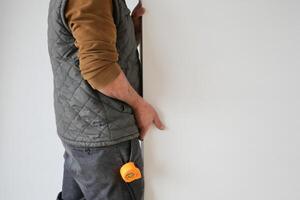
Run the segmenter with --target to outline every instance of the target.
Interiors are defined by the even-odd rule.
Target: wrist
[[[135,109],[141,106],[144,102],[144,100],[141,96],[137,96],[132,102],[130,105],[131,107]]]

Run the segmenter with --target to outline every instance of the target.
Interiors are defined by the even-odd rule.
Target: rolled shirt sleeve
[[[81,71],[82,77],[95,89],[99,90],[114,80],[122,70],[117,62],[118,60],[118,53],[116,47],[116,29],[113,18],[113,9],[112,0],[68,0],[68,2],[65,11],[65,16],[74,38],[75,38],[75,44],[78,49],[79,66]]]

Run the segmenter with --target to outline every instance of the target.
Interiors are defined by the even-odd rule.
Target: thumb
[[[155,114],[154,119],[153,121],[156,127],[161,130],[165,129],[165,127],[163,123],[161,121],[158,115],[159,114]]]

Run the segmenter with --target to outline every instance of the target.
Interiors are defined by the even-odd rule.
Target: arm
[[[79,65],[82,77],[95,89],[102,88],[116,78],[122,71],[118,63],[118,53],[116,47],[116,28],[113,20],[112,11],[112,0],[68,0],[65,10],[65,16],[71,31],[75,40],[75,44],[78,49],[78,56],[80,65]]]
[[[157,113],[152,106],[145,101],[132,87],[117,62],[118,60],[118,53],[116,47],[116,29],[112,14],[112,0],[87,0],[83,1],[73,0],[68,0],[68,2],[65,13],[68,24],[76,41],[75,45],[78,47],[79,51],[78,57],[79,57],[81,73],[84,79],[88,81],[93,88],[108,96],[118,99],[127,103],[133,108],[139,129],[140,129],[140,138],[143,139],[151,124],[154,123],[158,128],[163,129],[164,127],[159,118]]]
[[[104,87],[98,89],[100,92],[106,95],[111,97],[116,98],[125,102],[134,108],[138,106],[138,103],[142,101],[142,97],[134,90],[128,81],[124,73],[122,71],[117,77],[116,79],[115,79]]]

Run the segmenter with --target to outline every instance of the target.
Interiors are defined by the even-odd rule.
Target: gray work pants
[[[142,200],[144,191],[144,178],[136,180],[130,183],[127,183],[122,179],[119,171],[122,165],[129,161],[133,161],[137,167],[141,170],[143,178],[144,177],[143,168],[143,161],[139,141],[137,138],[114,145],[104,147],[86,148],[74,147],[63,143],[65,148],[64,159],[64,166],[62,190],[58,195],[57,200]]]

